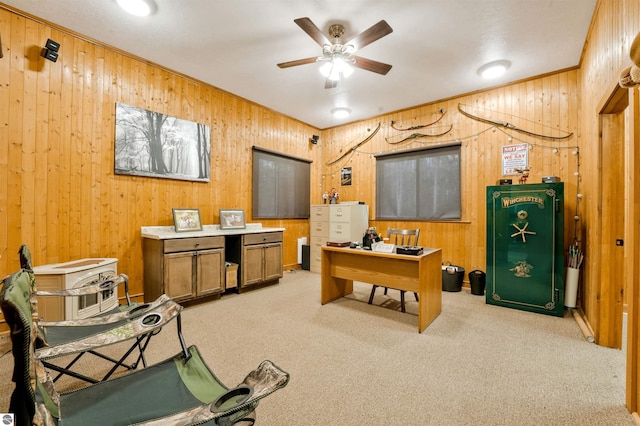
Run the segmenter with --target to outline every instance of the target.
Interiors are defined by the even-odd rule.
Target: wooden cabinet
[[[227,236],[227,242],[226,253],[227,261],[233,262],[239,264],[239,291],[245,288],[255,285],[277,280],[283,276],[282,246],[283,236],[283,232],[265,232],[263,233],[253,233],[235,236]]]
[[[144,276],[144,294],[146,302],[154,300],[164,293],[175,300],[186,300],[219,294],[224,291],[225,257],[225,240],[223,236],[214,237],[180,238],[160,240],[147,238],[143,238]]]
[[[237,288],[239,293],[243,288],[264,283],[277,282],[283,275],[283,228],[264,228],[259,224],[247,224],[247,229],[231,230],[220,230],[218,225],[205,225],[201,235],[197,236],[182,237],[174,232],[173,227],[143,227],[141,231],[143,239],[144,281],[144,301],[153,301],[163,293],[176,300],[181,301],[223,294],[226,288],[227,262],[233,265],[233,273],[237,273]]]
[[[327,241],[338,242],[344,242],[361,241],[368,226],[368,206],[360,204],[324,204],[322,205],[312,205],[310,211],[310,271],[319,273],[321,270],[321,251],[322,247]]]
[[[278,279],[283,276],[282,267],[282,232],[275,232],[273,233],[247,234],[243,236],[243,244],[241,266],[241,288],[261,283]]]

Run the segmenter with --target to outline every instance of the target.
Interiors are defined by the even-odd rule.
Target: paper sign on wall
[[[503,176],[516,175],[519,173],[515,169],[525,169],[528,165],[528,143],[523,143],[521,144],[511,145],[502,147],[502,162]]]

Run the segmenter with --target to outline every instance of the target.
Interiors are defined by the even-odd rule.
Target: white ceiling
[[[1,0],[7,5],[230,92],[321,129],[579,65],[578,64],[597,0],[156,0],[157,13],[144,18],[127,15],[117,5],[115,0]],[[357,55],[394,65],[386,76],[359,69],[333,89],[325,89],[318,62],[281,70],[276,63],[321,55],[321,48],[292,21],[307,16],[327,35],[330,24],[340,23],[345,26],[345,40],[351,38],[383,19],[393,28],[393,32],[358,51]],[[484,63],[500,59],[513,63],[505,76],[495,80],[484,80],[475,72]],[[331,108],[345,106],[352,110],[352,115],[345,120],[336,120],[330,115]]]

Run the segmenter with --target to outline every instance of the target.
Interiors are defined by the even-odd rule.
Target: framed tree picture
[[[206,182],[210,182],[210,136],[211,128],[207,125],[120,103],[116,103],[115,153],[115,174],[119,174]]]

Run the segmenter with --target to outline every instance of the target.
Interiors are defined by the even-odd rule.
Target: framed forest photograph
[[[115,174],[142,176],[206,182],[210,182],[210,126],[169,116],[164,114],[116,102],[115,157]]]

